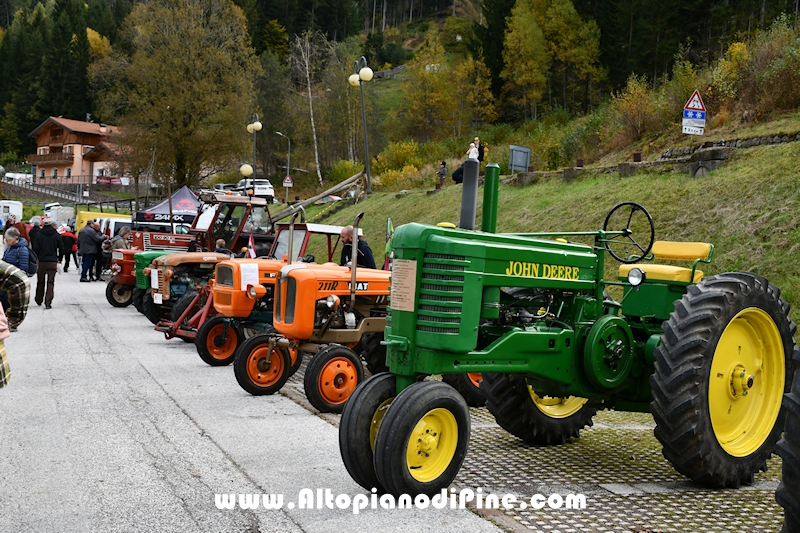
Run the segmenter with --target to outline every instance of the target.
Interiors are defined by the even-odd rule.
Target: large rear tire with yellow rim
[[[380,492],[384,491],[375,473],[374,460],[375,439],[386,411],[396,395],[396,377],[389,373],[379,373],[367,379],[357,387],[344,406],[339,428],[339,436],[340,452],[346,469],[356,483],[368,490],[375,488]]]
[[[698,285],[689,286],[664,325],[661,341],[655,351],[655,371],[651,379],[653,398],[651,409],[656,422],[655,435],[663,446],[663,455],[681,473],[698,483],[720,488],[752,483],[756,472],[766,470],[766,462],[773,452],[784,426],[785,410],[781,406],[783,396],[791,388],[791,357],[797,348],[793,338],[797,326],[789,319],[789,304],[780,297],[780,290],[764,277],[749,273],[725,273],[703,279]]]
[[[523,375],[511,374],[483,373],[482,377],[481,390],[486,395],[486,405],[500,426],[508,432],[530,444],[541,445],[561,445],[571,438],[579,438],[581,429],[593,425],[592,419],[598,410],[587,405],[587,399],[573,396],[563,398],[536,394],[527,382]]]
[[[380,485],[389,493],[397,497],[403,494],[415,495],[424,494],[430,496],[448,487],[459,472],[467,451],[470,434],[470,418],[469,409],[461,395],[446,383],[435,381],[414,383],[402,391],[391,403],[380,425],[375,441],[374,466]]]

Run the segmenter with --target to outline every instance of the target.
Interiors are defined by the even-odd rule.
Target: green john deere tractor
[[[398,227],[393,238],[394,257],[389,315],[385,335],[389,373],[378,374],[358,386],[345,407],[340,426],[340,451],[348,472],[361,486],[394,494],[433,494],[449,486],[461,467],[470,439],[470,415],[464,399],[447,383],[420,379],[433,374],[481,373],[486,404],[500,426],[527,443],[552,446],[578,436],[599,408],[653,413],[663,453],[679,472],[702,484],[714,487],[735,487],[752,482],[754,473],[764,469],[784,426],[781,398],[791,387],[790,358],[800,355],[793,338],[796,329],[779,289],[759,274],[736,272],[705,277],[699,266],[712,260],[714,248],[708,243],[656,242],[652,217],[641,205],[626,201],[609,212],[602,230],[577,233],[495,234],[499,167],[490,164],[486,170],[482,231],[473,231],[477,198],[477,166],[468,160],[466,166],[460,228],[452,229],[413,223]],[[617,279],[603,279],[606,253],[621,263]],[[623,295],[616,302],[608,292]]]

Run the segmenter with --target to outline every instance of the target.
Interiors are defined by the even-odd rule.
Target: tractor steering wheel
[[[654,242],[654,225],[652,217],[642,205],[634,202],[623,202],[613,207],[607,216],[603,227],[604,231],[621,233],[604,239],[604,245],[606,249],[617,261],[627,264],[636,263],[649,254]],[[633,237],[634,233],[640,238],[650,236],[645,247]]]

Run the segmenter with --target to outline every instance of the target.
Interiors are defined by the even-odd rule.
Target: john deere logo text
[[[506,275],[514,276],[560,279],[566,279],[579,280],[579,267],[573,267],[561,265],[554,265],[515,261],[509,261],[509,267],[505,270]]]

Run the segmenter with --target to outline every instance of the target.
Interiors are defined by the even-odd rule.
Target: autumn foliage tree
[[[126,134],[123,140],[146,158],[156,151],[155,173],[177,185],[197,185],[203,178],[233,166],[249,151],[245,127],[253,111],[253,82],[260,69],[249,42],[245,17],[240,9],[227,0],[154,0],[137,4],[124,26],[122,38],[124,43],[111,57],[94,62],[89,70],[103,119],[118,124]]]

